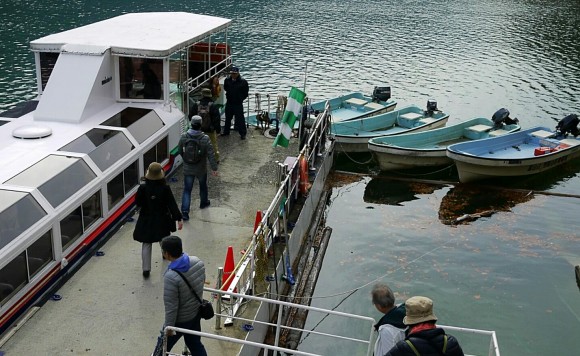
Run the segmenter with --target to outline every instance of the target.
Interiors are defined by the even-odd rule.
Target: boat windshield
[[[148,109],[136,108],[128,107],[102,123],[103,126],[107,126],[127,128],[131,134],[140,143],[142,143],[156,132],[163,127],[164,124],[160,117],[152,110]]]
[[[48,214],[33,197],[30,193],[7,190],[0,190],[0,226],[2,226],[2,231],[0,235],[0,250],[10,243],[18,236],[33,225],[43,217]]]
[[[134,147],[129,140],[121,131],[102,129],[93,129],[60,149],[59,151],[63,151],[83,153],[87,153],[102,171],[104,171],[115,163],[120,160],[131,151]]]
[[[53,207],[57,207],[67,199],[75,194],[89,183],[97,176],[81,158],[55,155],[50,155],[5,182],[7,184],[36,188],[42,193]]]

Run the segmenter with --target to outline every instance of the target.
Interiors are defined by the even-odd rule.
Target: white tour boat
[[[179,12],[160,12],[156,13],[131,13],[31,41],[35,60],[38,97],[0,114],[0,303],[0,335],[30,309],[52,296],[51,292],[93,253],[131,212],[139,182],[149,164],[154,161],[160,162],[170,174],[181,162],[175,154],[179,138],[186,126],[186,108],[181,110],[182,100],[212,77],[229,68],[232,59],[226,36],[231,19]]]

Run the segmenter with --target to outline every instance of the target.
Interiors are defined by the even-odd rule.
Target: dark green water
[[[347,1],[331,0],[292,1],[234,0],[193,1],[136,1],[122,0],[80,1],[3,0],[0,4],[0,111],[35,96],[33,57],[28,48],[29,40],[131,11],[190,11],[234,19],[229,35],[237,64],[255,92],[287,94],[290,86],[304,87],[314,100],[352,91],[372,92],[374,85],[390,84],[400,106],[410,104],[424,105],[432,97],[451,115],[449,123],[477,116],[489,117],[498,109],[506,106],[525,128],[538,125],[555,126],[555,120],[580,109],[580,1],[524,0]],[[414,294],[431,296],[435,301],[435,311],[443,324],[497,330],[502,355],[574,355],[580,348],[580,293],[574,279],[573,265],[580,264],[578,223],[579,199],[549,196],[511,197],[485,190],[469,191],[446,186],[420,186],[367,178],[334,188],[327,224],[334,229],[313,305],[356,313],[380,317],[368,299],[371,285],[377,278],[391,284],[401,301]],[[574,195],[580,193],[580,166],[574,163],[540,176],[500,182],[505,187],[546,190]],[[321,343],[309,336],[302,344],[327,355],[357,354],[337,343]],[[447,225],[450,218],[487,209],[498,212],[467,224]],[[373,172],[373,166],[358,166],[344,159],[338,166],[356,171]],[[316,329],[328,330],[347,327],[325,320]],[[462,337],[463,342],[485,353],[475,341]],[[319,321],[309,319],[310,328]],[[472,199],[486,195],[487,200]]]

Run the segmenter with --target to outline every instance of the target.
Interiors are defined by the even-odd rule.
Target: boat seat
[[[547,138],[554,137],[556,133],[544,130],[539,130],[531,133],[531,135],[540,138]]]
[[[489,132],[489,137],[492,137],[501,136],[509,133],[509,131],[501,129],[497,129],[499,130],[494,130]]]
[[[489,136],[486,133],[492,129],[494,127],[487,125],[480,124],[471,126],[465,128],[463,134],[466,138],[473,140],[475,140],[485,138]]]
[[[471,130],[477,132],[486,132],[491,130],[492,128],[492,126],[480,124],[472,126],[466,128],[467,130]]]
[[[375,110],[379,110],[385,108],[384,106],[378,103],[372,102],[370,102],[363,106],[366,108],[373,111]]]
[[[369,103],[365,100],[357,98],[351,98],[346,100],[345,99],[345,103],[356,106],[363,106]]]
[[[398,121],[398,125],[405,128],[411,128],[415,127],[415,123],[420,119],[424,117],[420,114],[412,112],[407,112],[409,113],[401,114],[397,120]]]
[[[571,139],[567,138],[568,139],[564,139],[560,140],[560,143],[563,144],[570,146],[575,146],[580,145],[580,140],[575,139]]]
[[[418,121],[422,124],[429,124],[437,121],[437,119],[430,117],[426,117],[421,119]]]

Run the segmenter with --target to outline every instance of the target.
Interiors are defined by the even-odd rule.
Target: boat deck
[[[159,246],[154,244],[151,277],[145,280],[141,274],[141,245],[132,239],[134,222],[128,222],[100,249],[105,256],[91,258],[69,281],[56,292],[63,298],[58,301],[49,300],[0,347],[8,355],[36,354],[41,355],[148,355],[152,352],[164,318],[163,298],[162,294],[163,282],[162,277],[168,263],[162,260]],[[283,161],[286,156],[297,152],[296,141],[292,140],[289,149],[272,148],[272,140],[260,135],[260,131],[249,128],[247,140],[241,141],[237,135],[219,138],[221,158],[219,177],[209,176],[209,194],[212,206],[201,211],[196,208],[198,204],[198,184],[193,185],[191,219],[177,235],[184,239],[184,251],[199,257],[205,262],[207,287],[215,287],[218,267],[223,266],[228,246],[233,246],[236,264],[241,250],[247,247],[252,233],[256,211],[267,208],[276,191],[275,180],[275,160]],[[236,320],[233,326],[215,330],[215,319],[207,321],[202,320],[202,331],[223,335],[243,337],[245,333]],[[233,344],[209,340],[204,343],[209,355],[235,355],[240,347]],[[181,168],[170,181],[170,185],[179,203],[183,186]],[[180,341],[173,351],[180,352],[184,343]]]

